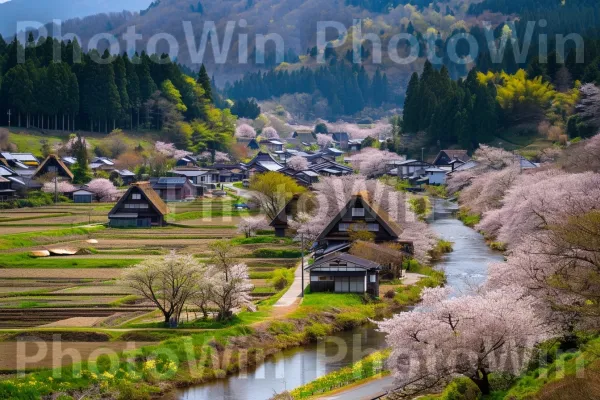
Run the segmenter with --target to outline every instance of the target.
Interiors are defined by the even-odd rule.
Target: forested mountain
[[[392,97],[387,76],[378,69],[371,79],[363,66],[354,65],[341,61],[326,67],[321,67],[315,70],[305,68],[295,71],[270,71],[266,73],[260,72],[249,74],[234,84],[226,93],[231,97],[237,99],[241,98],[252,97],[262,100],[287,94],[305,93],[312,94],[318,90],[327,101],[331,118],[342,114],[351,115],[361,111],[367,106],[380,107],[385,102],[396,102]]]
[[[31,1],[23,0],[12,0],[0,4],[0,34],[5,35],[13,35],[16,31],[17,25],[17,21],[36,21],[42,23],[47,23],[54,19],[65,20],[103,13],[119,12],[124,10],[133,11],[138,11],[147,8],[152,0],[129,0],[125,1],[113,0],[73,0],[69,1],[53,0],[36,1],[33,5]]]
[[[222,111],[213,106],[211,82],[205,69],[196,79],[182,73],[179,67],[167,58],[160,60],[157,55],[137,54],[131,60],[127,55],[111,56],[107,51],[101,54],[94,51],[81,55],[81,63],[74,63],[74,54],[81,54],[82,50],[77,42],[60,43],[49,39],[42,39],[34,46],[34,37],[30,35],[25,52],[25,64],[17,63],[17,54],[20,44],[15,40],[10,43],[0,40],[0,125],[7,125],[10,116],[12,125],[71,131],[79,129],[103,132],[109,132],[117,128],[160,130],[165,139],[183,149],[205,150],[227,148],[231,142],[236,120],[227,109]],[[53,51],[55,47],[61,48],[63,58],[61,63],[53,63]]]

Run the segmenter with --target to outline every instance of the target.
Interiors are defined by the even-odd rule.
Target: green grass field
[[[18,253],[16,254],[0,254],[0,268],[38,268],[57,269],[80,268],[125,268],[136,264],[142,261],[142,259],[83,259],[75,257],[57,257],[35,258],[26,253]]]
[[[24,128],[11,128],[9,139],[10,142],[15,144],[20,152],[30,152],[39,157],[41,157],[42,140],[48,141],[49,145],[52,147],[68,140],[71,132],[51,131],[45,130],[45,134],[35,130],[28,130]],[[125,132],[125,143],[133,149],[135,147],[141,144],[143,148],[150,148],[154,146],[154,139],[158,136],[154,133],[130,132]],[[99,144],[107,135],[103,133],[95,133],[87,132],[83,135],[92,148]]]

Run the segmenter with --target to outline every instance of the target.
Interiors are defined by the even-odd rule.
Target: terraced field
[[[172,250],[193,255],[202,261],[208,262],[211,255],[209,245],[216,240],[231,240],[233,254],[249,266],[256,299],[264,299],[277,293],[270,283],[274,270],[282,268],[294,268],[298,261],[295,244],[288,239],[283,240],[267,235],[249,240],[238,237],[237,225],[248,212],[239,212],[232,209],[236,199],[224,199],[171,204],[169,218],[175,224],[160,228],[127,230],[107,228],[104,224],[112,204],[75,205],[65,204],[33,209],[0,210],[0,329],[31,328],[41,329],[60,328],[123,328],[132,321],[156,321],[157,316],[152,305],[137,297],[122,282],[128,268],[146,258],[163,256]],[[37,259],[30,256],[33,250],[69,249],[78,251],[78,255]],[[184,318],[193,318],[194,312],[188,312]]]

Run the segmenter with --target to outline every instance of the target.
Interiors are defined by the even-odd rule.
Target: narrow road
[[[372,400],[377,398],[386,394],[388,390],[393,389],[393,377],[390,375],[378,379],[369,381],[361,385],[351,387],[351,388],[334,393],[326,396],[318,397],[319,399],[326,400]]]
[[[288,307],[295,303],[306,288],[309,283],[309,274],[302,270],[302,264],[300,261],[297,267],[296,266],[294,281],[290,287],[284,295],[275,303],[274,307]],[[309,255],[304,257],[304,264],[306,267],[311,256]],[[302,275],[304,272],[304,287],[302,287]]]

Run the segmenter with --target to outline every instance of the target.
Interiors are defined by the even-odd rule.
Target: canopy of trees
[[[353,114],[362,110],[368,106],[379,106],[391,100],[390,89],[386,74],[378,70],[371,79],[364,67],[341,62],[336,62],[329,66],[314,70],[304,67],[299,70],[290,72],[273,70],[264,73],[260,72],[247,74],[243,79],[236,81],[228,91],[229,96],[234,99],[245,99],[250,97],[262,100],[286,94],[303,93],[313,94],[318,90],[328,101],[332,115]]]
[[[479,82],[475,71],[471,71],[466,80],[456,82],[451,79],[447,69],[443,67],[438,72],[431,63],[426,62],[423,73],[420,77],[415,73],[411,78],[407,91],[403,115],[403,123],[402,127],[405,132],[414,132],[425,131],[429,133],[431,143],[439,142],[442,147],[458,143],[462,148],[471,149],[476,148],[478,143],[490,140],[498,123],[498,116],[496,108],[496,88],[492,85],[486,85]]]
[[[159,129],[168,140],[180,148],[199,150],[227,148],[232,141],[235,119],[228,110],[219,110],[212,105],[210,87],[206,73],[201,74],[198,81],[182,72],[179,67],[167,58],[143,53],[130,59],[126,54],[115,56],[105,52],[101,55],[94,50],[82,55],[82,49],[76,41],[60,43],[51,39],[41,38],[36,42],[31,34],[27,43],[23,44],[14,40],[8,44],[0,37],[0,123],[8,124],[7,110],[12,112],[11,124],[44,129],[69,130],[83,129],[108,133],[116,128],[133,129]],[[60,63],[53,63],[53,52],[55,47],[60,48],[63,57]],[[17,63],[17,53],[24,49],[26,63]],[[79,57],[82,62],[75,62]]]

